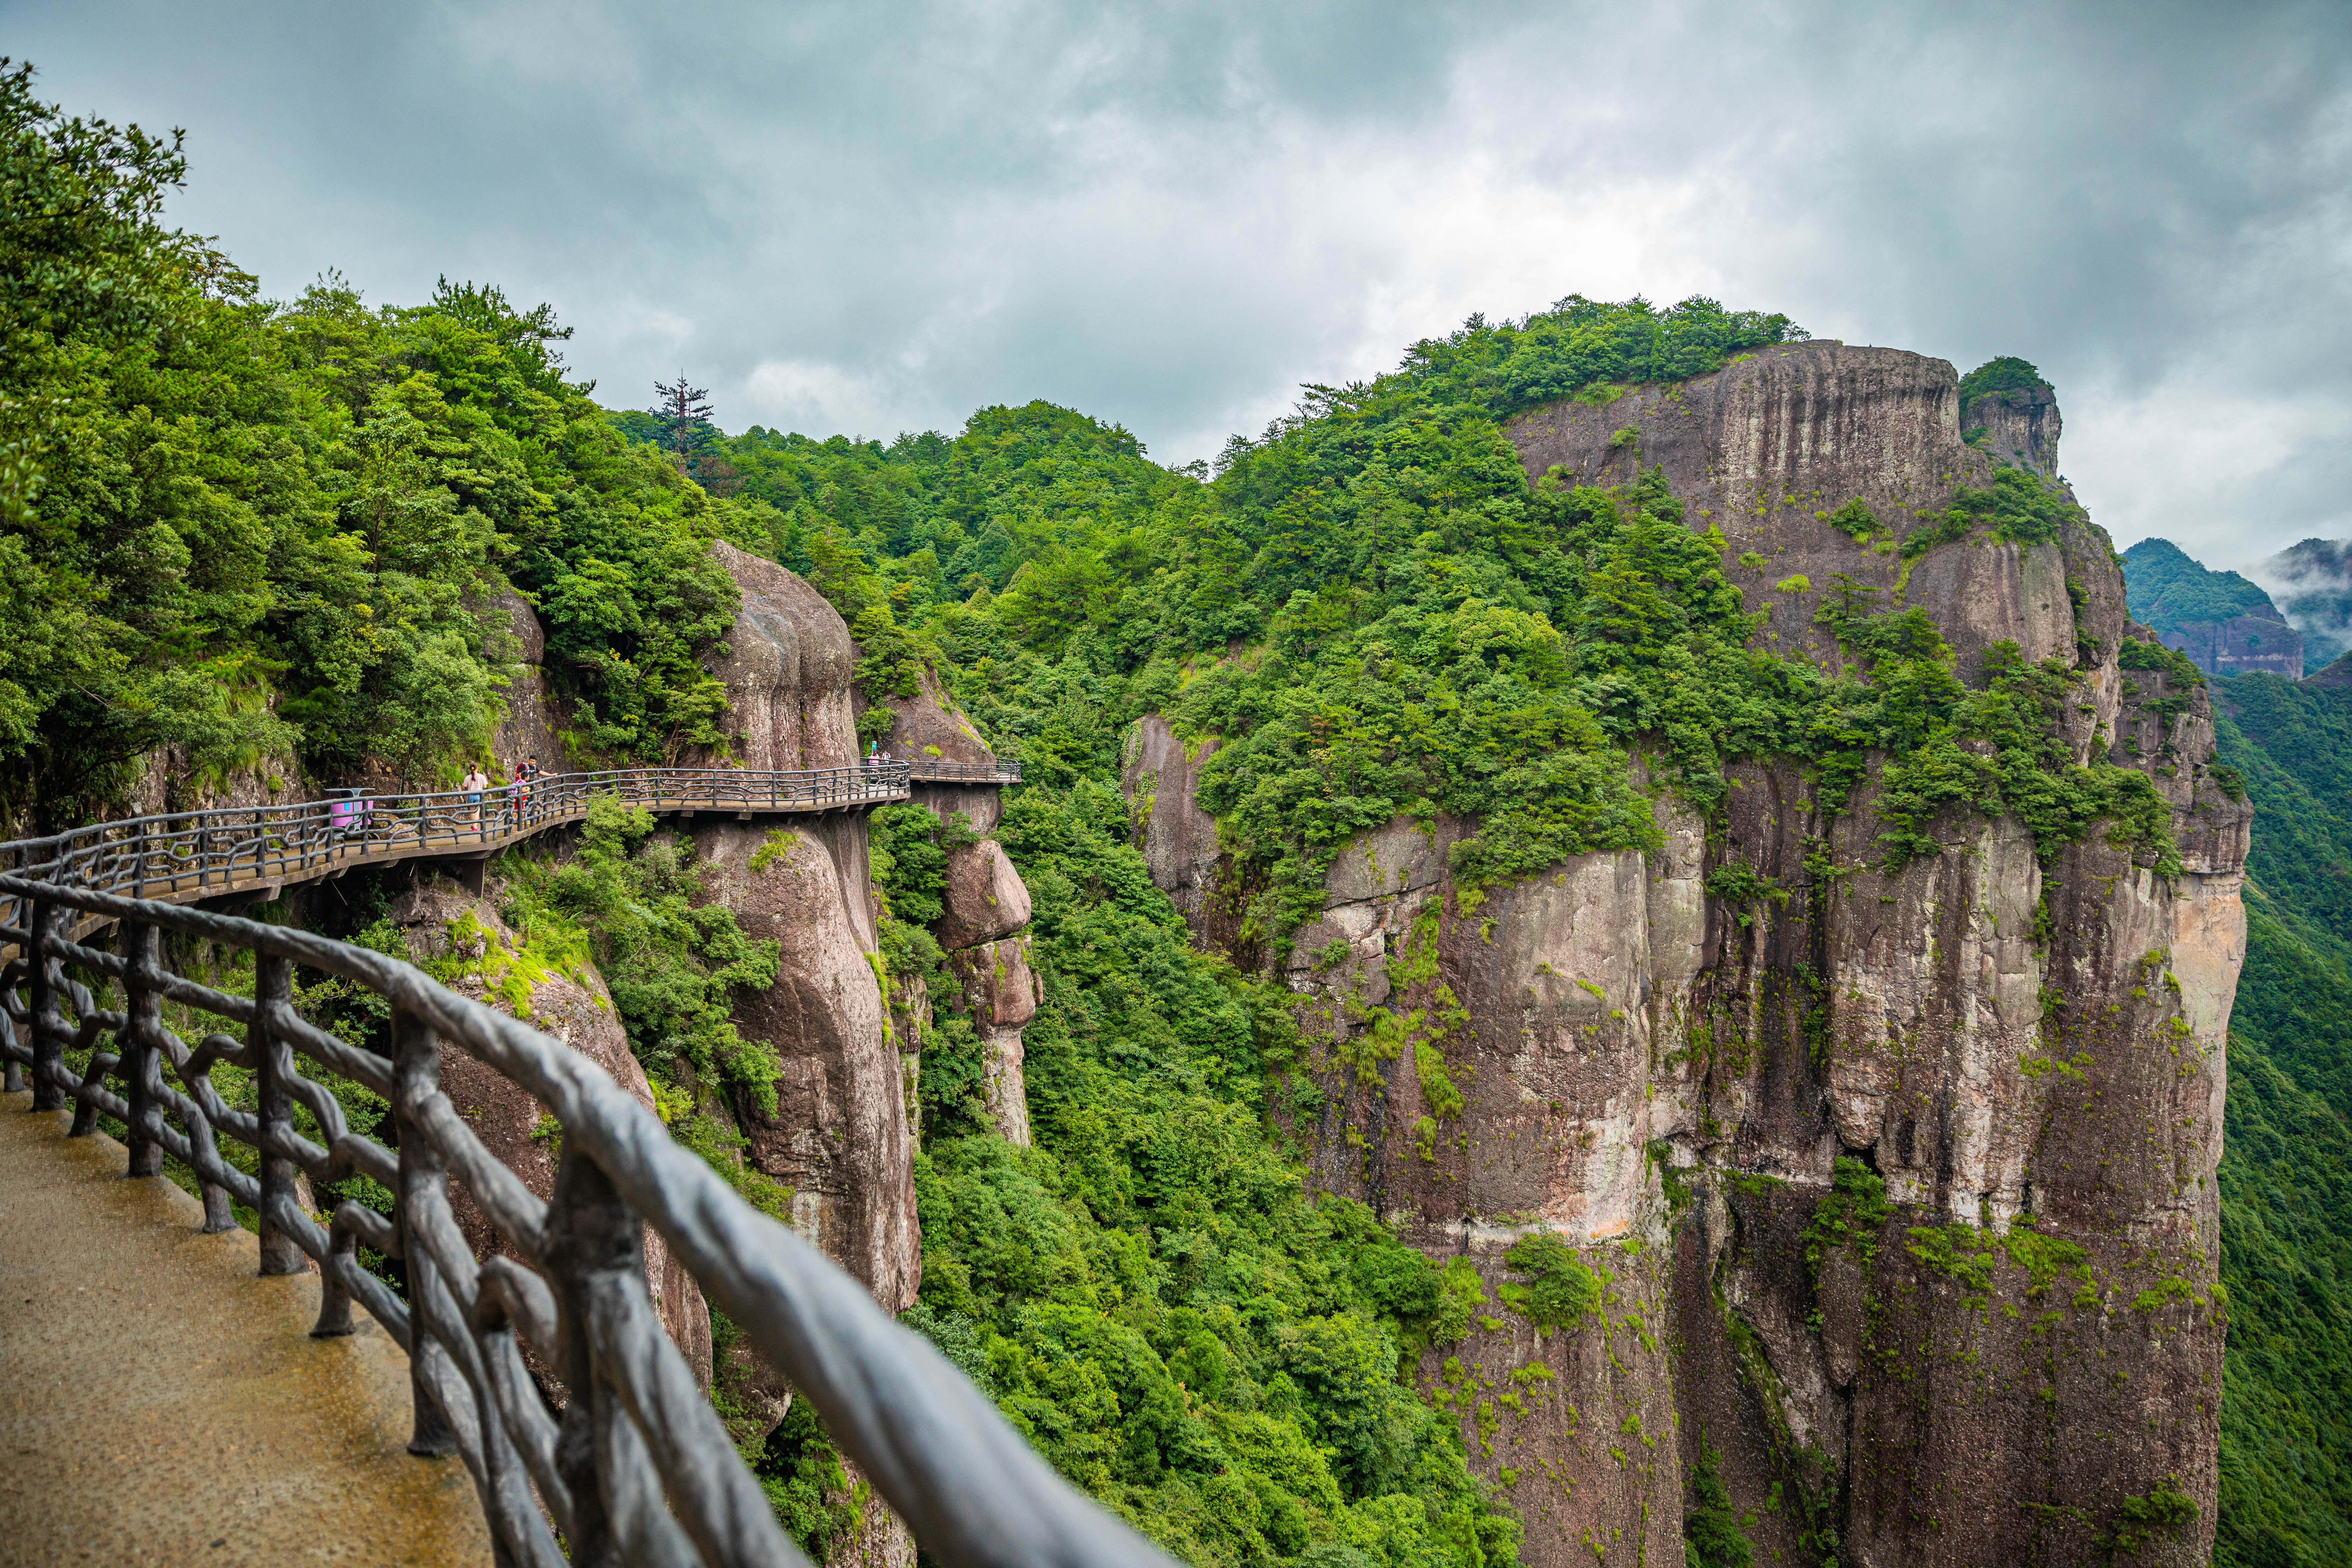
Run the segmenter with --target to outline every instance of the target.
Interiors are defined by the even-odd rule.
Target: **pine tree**
[[[656,383],[659,400],[649,412],[661,421],[666,433],[663,444],[675,454],[681,465],[690,466],[698,451],[717,435],[711,421],[712,408],[707,389],[690,386],[682,370],[675,384]]]

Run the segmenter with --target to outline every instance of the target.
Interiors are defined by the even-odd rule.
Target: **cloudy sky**
[[[2352,535],[2352,9],[2342,5],[968,5],[257,4],[0,0],[0,46],[40,67],[45,94],[76,110],[189,130],[193,175],[174,218],[214,236],[281,298],[336,267],[378,302],[415,302],[445,273],[551,303],[578,331],[570,357],[614,405],[640,405],[677,369],[714,389],[721,424],[877,436],[959,425],[976,405],[1045,397],[1126,425],[1168,462],[1202,457],[1289,405],[1297,384],[1370,374],[1474,311],[1514,317],[1571,292],[1785,310],[1818,335],[1910,348],[1970,366],[2001,353],[2031,358],[2058,387],[2067,422],[2063,467],[2119,545],[2160,533],[2217,565],[2248,564],[2297,538]]]

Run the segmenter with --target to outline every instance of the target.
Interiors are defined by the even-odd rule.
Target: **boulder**
[[[560,773],[572,766],[561,735],[561,710],[549,687],[543,666],[546,637],[533,605],[510,585],[501,584],[495,592],[469,596],[467,605],[495,645],[500,645],[521,668],[502,695],[503,710],[492,740],[492,752],[502,776],[520,761],[536,754],[544,772]]]
[[[1010,936],[1029,923],[1033,905],[1027,889],[999,843],[992,839],[984,839],[949,851],[943,900],[946,910],[932,930],[944,949],[968,948]]]
[[[710,670],[727,688],[729,709],[727,725],[735,755],[745,768],[766,771],[855,766],[859,755],[853,688],[856,651],[843,618],[814,587],[788,569],[719,540],[711,549],[738,587],[741,601],[725,646],[729,652]]]

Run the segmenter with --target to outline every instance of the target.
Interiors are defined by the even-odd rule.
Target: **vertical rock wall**
[[[2224,1034],[2242,949],[2247,809],[2216,787],[2205,693],[2171,691],[2162,672],[2122,669],[2123,584],[2104,534],[2078,523],[2053,544],[1953,543],[1903,567],[1818,516],[1859,497],[1886,521],[1942,509],[1957,485],[1986,483],[1996,457],[1962,443],[1952,367],[1910,353],[1818,342],[1768,349],[1694,383],[1536,410],[1510,428],[1532,477],[1558,465],[1583,482],[1618,483],[1661,466],[1696,530],[1720,526],[1766,646],[1837,669],[1841,653],[1812,619],[1820,592],[1841,574],[1931,614],[1972,681],[1996,641],[2075,671],[2063,731],[2077,758],[2143,769],[2170,803],[2184,869],[2168,879],[2096,832],[2042,860],[2022,823],[1953,814],[1933,825],[1942,852],[1883,872],[1869,786],[1832,819],[1795,766],[1738,767],[1721,819],[1706,825],[1661,794],[1662,852],[1586,855],[1519,883],[1469,895],[1452,885],[1444,851],[1472,825],[1397,823],[1360,841],[1331,870],[1326,911],[1284,959],[1326,1098],[1319,1121],[1298,1128],[1318,1184],[1364,1198],[1433,1256],[1466,1256],[1491,1296],[1517,1277],[1509,1248],[1538,1232],[1570,1242],[1601,1283],[1594,1310],[1542,1332],[1520,1312],[1482,1308],[1465,1340],[1424,1358],[1422,1383],[1463,1413],[1465,1444],[1527,1521],[1529,1566],[1678,1561],[1693,1471],[1718,1476],[1762,1562],[1923,1564],[2106,1563],[2129,1500],[2179,1488],[2197,1515],[2144,1542],[2137,1562],[2202,1562],[2211,1541],[2223,1319],[2214,1296]],[[1193,758],[1151,720],[1130,743],[1128,782],[1158,883],[1182,904],[1213,880],[1214,835],[1192,796]],[[2001,449],[2043,474],[2055,468],[2056,407],[2021,409]],[[1790,897],[1734,908],[1704,893],[1706,873],[1735,862],[1773,879]]]
[[[960,1001],[980,1038],[987,1107],[997,1130],[1010,1142],[1026,1147],[1033,1141],[1025,1095],[1024,1032],[1042,999],[1042,984],[1031,965],[1025,929],[1033,912],[1028,891],[1000,845],[992,837],[1003,816],[998,787],[917,782],[911,798],[946,818],[959,816],[982,839],[950,851],[942,915],[931,929],[959,984]],[[926,668],[914,698],[885,697],[894,724],[882,744],[890,754],[919,767],[929,762],[992,767],[997,760],[970,721]]]

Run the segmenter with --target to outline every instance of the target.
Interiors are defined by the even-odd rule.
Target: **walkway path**
[[[341,876],[352,867],[425,858],[475,862],[552,826],[581,820],[600,797],[643,807],[657,815],[734,816],[860,811],[908,798],[913,781],[1003,786],[1021,780],[1016,760],[977,764],[898,761],[841,768],[771,772],[725,768],[646,768],[547,775],[523,792],[506,784],[480,794],[378,795],[245,807],[211,808],[100,822],[54,836],[0,843],[0,872],[167,903],[273,898],[289,885]],[[87,919],[70,935],[104,922]]]
[[[417,1459],[404,1452],[412,1413],[406,1356],[366,1317],[351,1338],[311,1340],[320,1291],[316,1274],[259,1278],[257,1237],[243,1229],[202,1236],[202,1205],[165,1179],[124,1180],[125,1150],[103,1134],[67,1141],[68,1115],[28,1115],[29,1094],[0,1095],[0,1564],[74,1563],[202,1564],[488,1564],[491,1552],[473,1486],[460,1459]]]

